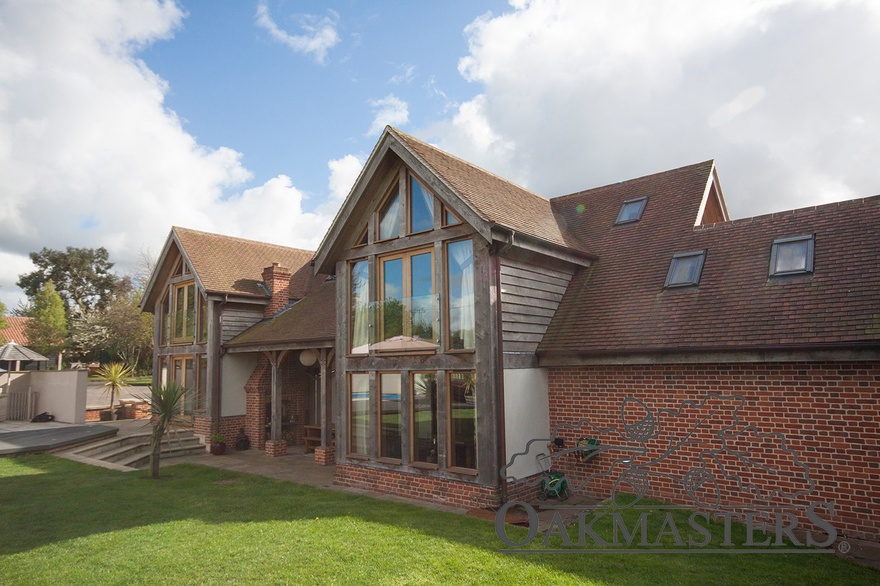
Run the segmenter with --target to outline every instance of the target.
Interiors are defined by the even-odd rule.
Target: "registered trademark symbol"
[[[843,541],[838,545],[838,549],[840,553],[845,554],[849,553],[851,547],[849,543],[845,541]]]

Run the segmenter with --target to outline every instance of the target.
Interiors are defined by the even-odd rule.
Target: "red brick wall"
[[[291,273],[288,268],[280,266],[279,263],[272,263],[272,265],[264,269],[262,275],[264,283],[272,295],[269,303],[264,310],[264,317],[271,317],[286,306],[289,300],[289,292]]]
[[[335,483],[344,486],[391,494],[407,498],[435,502],[451,506],[465,508],[491,508],[500,506],[500,494],[498,489],[464,482],[415,474],[351,465],[337,464],[335,472]]]
[[[269,360],[265,355],[261,355],[257,365],[245,385],[246,399],[246,418],[245,427],[246,433],[251,443],[251,447],[257,449],[263,449],[265,444],[266,404],[269,398],[269,391],[271,387],[271,368]]]
[[[313,382],[299,362],[297,352],[289,352],[281,363],[277,373],[282,395],[282,420],[287,423],[292,421],[294,425],[283,425],[283,437],[288,445],[303,445],[304,428],[307,418],[307,394]],[[245,385],[246,399],[246,432],[253,448],[264,449],[266,438],[265,428],[271,400],[271,366],[267,356],[261,356],[253,372]]]
[[[650,473],[650,496],[678,503],[692,503],[680,482],[688,470],[700,464],[698,454],[721,446],[716,432],[726,426],[742,434],[730,438],[729,448],[742,450],[759,466],[748,466],[725,451],[707,465],[718,485],[718,491],[701,489],[697,494],[708,503],[717,497],[724,506],[759,504],[722,475],[719,463],[745,480],[753,482],[774,505],[803,505],[811,501],[835,502],[835,516],[829,519],[840,535],[877,540],[880,530],[880,363],[764,363],[708,365],[640,365],[555,368],[550,370],[550,426],[587,419],[600,428],[617,427],[621,432],[599,433],[587,425],[560,433],[570,448],[579,436],[599,437],[602,444],[648,448],[648,454],[633,461],[642,464],[676,446],[670,456],[648,467],[673,479]],[[627,451],[607,451],[582,464],[570,454],[553,463],[576,485],[592,474],[611,470],[612,464]],[[684,401],[702,402],[709,393],[743,396],[745,404],[735,413],[732,401],[711,401],[703,410],[687,407],[681,416],[661,415],[658,408],[679,410]],[[792,498],[770,494],[775,489],[790,493],[811,488],[803,479],[804,471],[781,447],[780,437],[757,438],[755,434],[779,433],[807,468],[816,488],[812,493]],[[590,480],[592,496],[607,497],[624,467],[619,464],[616,473]],[[654,421],[647,420],[644,408],[634,401],[627,402],[622,418],[621,408],[628,396],[640,400],[654,415]],[[633,439],[644,430],[654,437],[641,444]],[[678,441],[696,427],[687,445],[678,446]]]
[[[231,416],[227,417],[222,417],[219,422],[219,432],[225,436],[227,445],[229,449],[233,449],[237,437],[240,429],[246,427],[246,416]],[[204,437],[206,444],[210,444],[213,433],[213,427],[212,420],[208,418],[195,417],[193,423],[193,430],[195,434]]]

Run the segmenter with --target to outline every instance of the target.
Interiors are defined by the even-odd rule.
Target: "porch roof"
[[[326,279],[317,285],[302,299],[276,315],[253,326],[232,339],[223,346],[230,352],[252,352],[269,348],[333,347],[336,334],[336,280]]]

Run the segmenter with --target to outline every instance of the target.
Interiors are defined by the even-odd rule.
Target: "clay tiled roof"
[[[224,293],[267,297],[267,291],[263,288],[262,271],[275,262],[290,270],[295,278],[296,290],[292,292],[301,295],[307,290],[311,275],[306,276],[302,269],[310,263],[314,252],[178,227],[173,227],[174,232],[202,285],[211,293]]]
[[[387,131],[411,150],[437,177],[443,181],[469,205],[477,215],[487,222],[514,230],[554,244],[582,250],[582,244],[564,229],[556,219],[550,200],[545,198],[415,138],[389,126]]]
[[[680,351],[763,349],[880,345],[880,196],[693,228],[710,163],[706,163],[552,200],[571,230],[587,242],[600,259],[576,274],[538,350],[542,353],[571,353],[590,355]],[[774,239],[815,233],[814,275],[768,278],[770,251]],[[673,253],[707,250],[699,286],[664,289],[665,279]],[[642,194],[650,197],[641,221],[633,224],[613,226],[622,201]]]
[[[336,280],[326,280],[326,275],[320,275],[322,282],[314,287],[304,298],[271,319],[261,322],[235,337],[225,345],[230,348],[242,348],[256,346],[268,346],[284,344],[303,344],[320,341],[334,341],[336,325],[335,306]]]
[[[29,340],[25,332],[28,321],[33,319],[29,317],[11,316],[5,316],[8,327],[4,329],[0,329],[0,340],[7,342],[14,342],[20,345],[28,346]]]

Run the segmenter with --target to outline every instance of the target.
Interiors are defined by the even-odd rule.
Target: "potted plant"
[[[216,455],[224,455],[226,448],[226,439],[224,434],[218,434],[211,435],[211,443],[210,448],[211,454]]]

